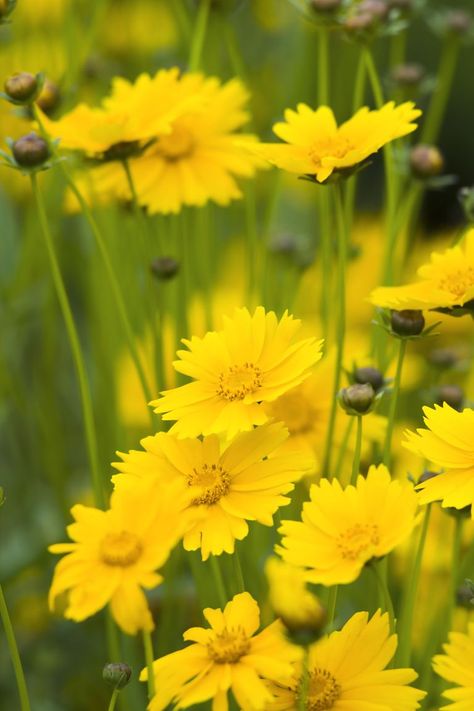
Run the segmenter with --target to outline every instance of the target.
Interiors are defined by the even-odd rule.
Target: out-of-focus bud
[[[362,13],[370,13],[374,17],[380,20],[386,19],[390,9],[387,3],[383,0],[362,0],[358,6],[358,12]]]
[[[319,13],[333,13],[340,9],[342,5],[342,0],[310,0],[310,5],[311,9]]]
[[[461,387],[455,384],[443,384],[438,387],[436,393],[436,403],[440,405],[446,403],[454,409],[458,410],[462,410],[464,399],[464,393]]]
[[[132,672],[128,664],[120,662],[118,663],[109,663],[104,666],[102,674],[104,680],[114,688],[121,689],[127,685],[130,679]]]
[[[444,20],[446,29],[454,34],[462,36],[468,33],[472,27],[472,16],[464,10],[458,9],[460,10],[451,10],[446,13]]]
[[[418,144],[411,149],[410,156],[410,165],[413,175],[420,179],[425,179],[434,177],[440,174],[444,167],[444,160],[442,154],[436,146],[425,144]]]
[[[391,77],[394,83],[401,87],[408,87],[412,88],[418,86],[425,76],[425,70],[420,64],[414,63],[406,63],[394,67]]]
[[[139,152],[139,143],[136,141],[122,141],[124,142],[119,142],[113,145],[104,152],[102,157],[104,161],[123,161],[135,155]]]
[[[155,259],[151,262],[150,267],[152,274],[157,278],[164,281],[167,281],[173,278],[179,271],[179,263],[173,256],[163,256]]]
[[[35,98],[40,88],[40,84],[37,74],[36,76],[28,72],[20,72],[12,75],[5,81],[4,88],[6,95],[17,104],[30,104]]]
[[[469,187],[464,187],[459,190],[458,194],[458,198],[460,203],[463,208],[466,218],[470,222],[474,222],[474,186]]]
[[[455,352],[447,348],[438,348],[431,351],[428,357],[429,362],[434,366],[438,368],[443,370],[452,368],[458,361],[458,357]]]
[[[48,79],[45,79],[43,86],[36,100],[37,104],[46,115],[50,115],[59,105],[61,96],[58,86],[52,81]]]
[[[340,390],[338,396],[339,403],[348,415],[364,415],[370,412],[374,403],[375,395],[374,389],[370,383],[361,384],[357,383]]]
[[[45,163],[50,158],[50,150],[46,141],[34,132],[31,132],[15,141],[12,145],[12,152],[16,162],[20,166],[26,168],[33,168],[38,167]]]
[[[465,579],[462,585],[459,586],[456,592],[456,602],[457,606],[472,610],[474,606],[474,585],[473,581],[469,579]]]
[[[364,33],[372,29],[377,23],[377,18],[371,13],[366,12],[364,13],[360,12],[345,19],[343,23],[343,27],[349,35],[364,35]]]
[[[418,310],[400,310],[402,311],[391,310],[391,330],[397,335],[403,337],[416,336],[421,334],[425,326],[425,320],[422,311]]]
[[[272,238],[269,246],[271,251],[277,254],[290,255],[296,253],[298,246],[298,238],[294,233],[286,232],[275,234]]]
[[[0,0],[0,24],[7,21],[7,19],[14,9],[16,5],[16,0]]]
[[[420,476],[417,483],[418,485],[423,483],[439,475],[441,473],[439,472],[429,470],[425,470]]]
[[[384,387],[385,383],[383,374],[375,367],[359,367],[354,370],[353,377],[356,384],[370,384],[375,392],[376,393]]]

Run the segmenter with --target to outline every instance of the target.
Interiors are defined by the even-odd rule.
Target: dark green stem
[[[3,591],[1,584],[0,587],[0,617],[2,621],[6,637],[10,656],[13,667],[20,700],[20,707],[21,711],[31,711],[31,707],[23,668],[14,632]]]
[[[400,390],[401,377],[406,349],[407,341],[406,339],[400,339],[399,351],[398,356],[395,377],[392,390],[388,416],[386,434],[383,452],[383,462],[388,468],[391,460],[391,450],[393,433],[398,399]]]

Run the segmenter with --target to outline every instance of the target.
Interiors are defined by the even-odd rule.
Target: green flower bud
[[[50,150],[46,140],[32,132],[15,141],[12,145],[12,152],[16,162],[20,167],[31,168],[38,167],[47,161],[50,156]]]
[[[390,9],[387,3],[383,0],[362,0],[357,7],[359,13],[364,13],[366,12],[371,14],[375,18],[382,20],[386,18],[388,14]]]
[[[468,222],[473,223],[474,221],[474,186],[469,187],[463,187],[459,190],[458,195],[459,202],[460,202],[465,214],[465,216]]]
[[[327,621],[327,610],[321,605],[318,617],[314,616],[305,623],[297,622],[290,618],[280,615],[280,618],[286,630],[287,636],[292,643],[300,646],[305,647],[317,641],[323,636]]]
[[[5,81],[4,88],[6,95],[16,103],[23,104],[28,104],[33,101],[40,87],[38,81],[38,77],[28,72],[20,72],[12,75]]]
[[[453,408],[459,411],[462,410],[464,399],[464,393],[461,387],[455,384],[446,384],[438,386],[436,394],[436,403],[440,405],[446,403]]]
[[[153,275],[159,279],[165,281],[172,279],[179,271],[179,262],[174,257],[168,256],[164,256],[154,259],[151,263],[150,268]]]
[[[459,586],[456,592],[456,602],[457,606],[472,610],[474,606],[474,582],[466,578],[463,583]]]
[[[422,80],[425,76],[425,70],[420,64],[414,63],[407,63],[405,64],[401,64],[394,67],[392,73],[392,81],[400,87],[416,87]]]
[[[437,176],[441,173],[444,167],[444,160],[442,154],[436,146],[424,144],[418,144],[411,149],[410,156],[410,165],[413,175],[420,179],[425,179]]]
[[[391,328],[394,333],[402,337],[413,336],[420,335],[425,327],[425,320],[422,311],[418,310],[400,310],[402,311],[391,310]]]
[[[350,415],[363,415],[369,413],[374,402],[375,393],[374,389],[370,383],[361,384],[357,383],[341,390],[338,394],[339,405]]]
[[[102,674],[104,680],[114,688],[121,689],[127,685],[130,679],[132,672],[130,667],[125,663],[119,662],[121,663],[109,663],[104,666]]]
[[[132,157],[138,153],[140,146],[138,141],[122,141],[124,142],[119,142],[111,146],[103,153],[102,158],[105,161],[123,161]]]
[[[432,350],[429,355],[428,358],[429,361],[433,366],[443,370],[452,368],[456,364],[458,360],[456,353],[446,348],[438,348]]]
[[[50,115],[59,105],[61,97],[59,89],[55,83],[48,79],[46,79],[40,92],[35,102],[46,115]]]
[[[459,9],[457,10],[452,10],[448,11],[445,17],[445,25],[446,29],[454,34],[462,36],[468,33],[472,26],[472,19],[471,15],[463,10]]]
[[[376,393],[384,387],[385,381],[381,372],[376,367],[361,367],[355,369],[353,373],[354,381],[359,384],[365,384],[367,383],[371,385],[375,393]]]

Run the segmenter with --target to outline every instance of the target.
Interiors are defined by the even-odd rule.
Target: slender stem
[[[389,615],[390,627],[391,634],[395,629],[395,617],[393,604],[384,572],[381,565],[382,561],[373,560],[369,566],[373,573],[376,579],[379,591],[383,609],[383,611],[387,611]]]
[[[318,84],[317,88],[318,98],[318,105],[328,105],[329,101],[329,33],[327,29],[323,27],[318,31],[318,40],[317,47],[318,53],[317,76]]]
[[[257,283],[261,284],[261,280],[258,277],[260,271],[259,266],[257,207],[256,203],[254,186],[249,184],[245,191],[244,202],[246,226],[247,244],[247,300],[249,306],[253,306],[253,302],[256,296],[256,291]]]
[[[337,227],[338,252],[337,273],[337,291],[338,313],[336,339],[336,358],[333,385],[333,393],[325,445],[322,469],[322,476],[331,478],[331,459],[337,407],[337,393],[339,392],[342,369],[345,334],[346,309],[345,304],[345,278],[347,258],[347,239],[341,186],[337,181],[334,185],[335,208]]]
[[[148,675],[147,683],[148,693],[148,698],[152,699],[156,693],[155,686],[155,681],[153,667],[154,656],[151,632],[147,630],[143,630],[143,639],[144,651]]]
[[[366,70],[366,62],[364,52],[360,52],[357,67],[354,86],[354,91],[352,109],[353,115],[363,105],[367,73]],[[345,210],[346,208],[346,218],[348,227],[350,230],[353,217],[357,190],[358,175],[356,172],[348,181],[346,191]]]
[[[337,599],[338,589],[337,585],[330,588],[328,597],[327,608],[327,625],[329,629],[334,622],[336,610]]]
[[[236,548],[232,557],[233,558],[233,562],[235,578],[235,585],[237,592],[241,593],[246,590],[239,553]]]
[[[77,330],[56,254],[53,240],[50,230],[36,174],[31,172],[31,184],[37,208],[41,229],[44,238],[54,285],[64,321],[77,374],[80,392],[87,447],[91,471],[91,475],[96,505],[100,507],[105,507],[105,499],[100,471],[97,440],[90,386]]]
[[[361,447],[362,445],[362,429],[363,417],[359,414],[356,419],[357,419],[357,423],[356,440],[355,449],[352,468],[351,481],[350,480],[351,485],[356,486],[357,478],[360,472]]]
[[[403,668],[411,666],[411,653],[412,631],[414,612],[417,595],[423,556],[429,524],[431,511],[431,503],[426,507],[417,548],[411,571],[406,581],[405,592],[401,612],[399,618],[398,632],[399,640],[399,644],[397,652],[397,658],[398,666]]]
[[[446,628],[448,632],[452,627],[453,616],[456,604],[456,594],[458,582],[460,557],[461,551],[463,527],[464,527],[464,519],[460,515],[455,518],[455,527],[452,546],[451,569],[451,573],[449,591],[448,608],[446,618]]]
[[[339,446],[339,450],[338,455],[334,469],[334,474],[332,478],[339,479],[341,472],[345,454],[346,454],[348,444],[352,431],[354,423],[354,418],[350,417],[347,424],[342,441],[342,442]]]
[[[219,600],[219,603],[223,609],[227,603],[228,599],[223,579],[221,570],[216,556],[210,555],[210,562]]]
[[[108,711],[114,711],[119,694],[120,690],[119,688],[115,688],[112,693],[112,694],[108,708]]]
[[[298,692],[298,711],[306,711],[307,707],[307,697],[309,689],[309,647],[305,646],[303,651],[302,670]]]
[[[426,113],[426,117],[421,134],[421,142],[430,144],[437,142],[448,101],[461,46],[458,38],[449,35],[444,45],[438,72],[436,89],[433,93],[431,103]]]
[[[197,16],[194,29],[188,65],[191,73],[199,70],[201,65],[202,53],[207,30],[212,0],[200,0]]]
[[[20,705],[21,711],[30,711],[31,707],[23,668],[15,636],[2,587],[0,584],[0,617],[2,621],[7,641],[9,652],[13,667],[20,700]]]
[[[392,390],[387,425],[386,434],[383,452],[383,462],[388,468],[391,458],[391,449],[397,404],[400,390],[401,377],[406,349],[407,341],[406,339],[400,339],[400,343],[395,377]]]

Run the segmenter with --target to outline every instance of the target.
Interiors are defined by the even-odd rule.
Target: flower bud
[[[60,92],[58,87],[55,83],[48,79],[46,79],[40,92],[35,102],[46,115],[50,115],[57,107],[60,101]]]
[[[460,10],[452,10],[448,11],[445,17],[445,26],[447,30],[457,35],[464,35],[469,32],[472,26],[472,19],[471,15],[463,10],[459,9]]]
[[[362,415],[366,414],[370,411],[374,401],[375,394],[374,389],[370,383],[361,384],[357,383],[341,390],[338,395],[339,403],[346,412],[351,415]]]
[[[372,29],[376,23],[376,19],[373,14],[368,12],[362,13],[361,12],[344,19],[343,25],[344,29],[351,35],[360,35],[367,31]]]
[[[360,384],[370,384],[375,392],[376,393],[384,387],[385,381],[381,372],[376,367],[362,367],[354,369],[353,376],[355,383]]]
[[[422,311],[418,310],[391,310],[391,328],[394,334],[404,337],[420,335],[425,327],[425,320]]]
[[[0,0],[0,24],[9,16],[14,9],[16,4],[16,0]]]
[[[474,584],[470,579],[465,579],[463,583],[457,588],[456,595],[456,602],[457,606],[472,610],[474,606]]]
[[[38,77],[28,72],[20,72],[12,75],[5,81],[4,88],[8,97],[16,103],[25,104],[32,103],[39,88]]]
[[[424,179],[434,177],[440,174],[444,167],[444,160],[442,154],[436,146],[425,144],[418,144],[411,149],[410,156],[410,165],[413,175],[420,179]]]
[[[305,647],[315,642],[322,637],[327,621],[327,611],[321,604],[318,611],[308,616],[305,622],[302,618],[298,619],[278,613],[281,620],[286,630],[289,640],[294,644]]]
[[[139,147],[139,141],[123,141],[112,145],[104,152],[102,157],[104,161],[123,161],[128,159],[137,154]]]
[[[442,405],[444,402],[454,409],[459,411],[462,409],[464,400],[464,394],[462,388],[455,384],[445,384],[440,386],[437,388],[436,399],[436,404]]]
[[[470,222],[474,222],[474,186],[469,187],[464,187],[459,190],[458,195],[458,199],[462,206],[467,220]]]
[[[386,18],[390,9],[387,3],[383,0],[362,0],[357,7],[358,12],[363,13],[367,12],[371,14],[375,18],[382,20]]]
[[[130,679],[132,672],[128,664],[120,662],[121,663],[109,663],[104,666],[102,674],[104,680],[114,688],[121,689],[127,685]]]
[[[176,275],[179,270],[179,262],[174,257],[168,256],[164,256],[155,259],[151,262],[150,267],[152,274],[159,279],[165,281],[172,279]]]
[[[31,132],[15,141],[12,145],[12,152],[16,162],[20,167],[31,168],[38,167],[47,161],[50,156],[50,151],[46,140],[39,136],[35,132]]]
[[[428,357],[429,362],[434,366],[440,369],[449,369],[453,367],[457,362],[458,358],[456,354],[451,350],[447,348],[438,348],[431,351]]]
[[[439,475],[440,472],[433,471],[429,470],[425,470],[420,476],[417,483],[418,485],[423,483]]]
[[[395,66],[392,72],[392,80],[400,87],[416,87],[425,76],[425,70],[420,64],[414,63],[407,63]]]
[[[310,0],[310,7],[315,11],[321,13],[333,13],[340,9],[342,4],[342,0]]]

